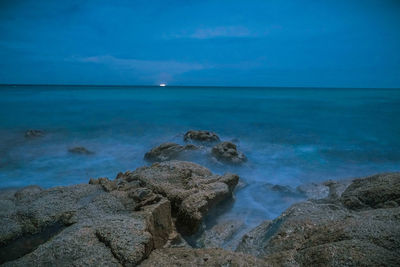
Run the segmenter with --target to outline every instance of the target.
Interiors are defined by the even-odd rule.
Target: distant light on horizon
[[[164,83],[160,83],[159,87],[160,86],[161,87],[165,87],[167,85]]]

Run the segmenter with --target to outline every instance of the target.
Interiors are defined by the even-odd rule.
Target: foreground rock
[[[355,179],[342,194],[337,193],[329,193],[328,198],[321,200],[312,200],[296,204],[289,208],[279,217],[272,221],[266,221],[244,236],[236,251],[264,258],[270,265],[304,266],[400,266],[400,209],[398,205],[400,201],[400,173],[392,173],[372,176],[364,179]],[[333,190],[338,189],[328,183]]]
[[[196,150],[199,148],[194,145],[190,144],[184,146],[174,143],[167,142],[160,145],[152,149],[148,152],[146,153],[144,157],[147,161],[154,162],[159,162],[171,160],[178,159],[183,156],[184,153],[190,151]]]
[[[68,151],[73,154],[84,155],[90,155],[95,153],[91,151],[90,151],[84,147],[80,146],[77,147],[69,148]]]
[[[221,142],[213,147],[212,150],[212,155],[218,160],[224,163],[235,164],[241,164],[247,161],[246,157],[245,156],[242,152],[238,151],[236,145],[230,142]]]
[[[166,197],[171,201],[173,216],[177,218],[176,225],[180,232],[186,235],[190,235],[198,231],[204,216],[208,211],[219,203],[231,197],[234,189],[238,182],[239,177],[236,174],[214,175],[206,168],[194,163],[181,161],[167,161],[169,162],[156,163],[149,167],[143,167],[139,168],[133,172],[122,173],[118,175],[117,180],[123,180],[131,183],[134,182],[141,184]]]
[[[244,222],[240,220],[227,220],[218,223],[210,229],[204,231],[202,235],[198,241],[198,247],[211,248],[221,248],[233,250],[239,242],[238,238],[233,239],[235,235],[237,235],[244,226]]]
[[[184,136],[184,141],[189,142],[191,141],[203,143],[212,143],[219,142],[220,140],[220,138],[215,133],[207,131],[197,130],[189,130]]]
[[[45,135],[44,131],[35,129],[30,129],[25,132],[25,137],[28,138],[43,137]]]
[[[106,186],[112,182],[103,178],[98,180],[92,179],[91,184],[86,184],[64,187],[60,187],[44,190],[36,186],[27,187],[17,191],[5,191],[0,194],[0,263],[9,266],[135,266],[148,256],[153,249],[162,247],[167,243],[174,230],[170,214],[170,202],[165,198],[137,184],[119,184],[114,188]]]
[[[267,266],[265,261],[252,256],[241,253],[235,253],[230,251],[226,251],[222,249],[199,249],[177,248],[170,248],[166,249],[158,249],[152,252],[149,258],[143,262],[140,266],[146,267],[161,266],[186,266],[190,267],[195,266],[249,266],[247,267],[256,266]]]

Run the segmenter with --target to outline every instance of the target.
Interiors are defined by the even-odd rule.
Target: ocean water
[[[279,194],[268,189],[267,183],[283,185],[294,187],[304,183],[369,175],[380,172],[400,171],[400,89],[321,89],[299,88],[227,88],[197,87],[107,87],[51,86],[0,86],[0,188],[17,187],[35,184],[45,187],[85,183],[92,177],[108,177],[113,179],[119,171],[133,170],[148,163],[143,160],[144,153],[154,146],[167,141],[183,143],[183,134],[189,129],[201,129],[215,131],[224,140],[234,140],[248,158],[248,162],[240,167],[214,165],[204,154],[191,159],[206,166],[216,173],[237,172],[247,186],[236,192],[235,200],[218,219],[243,218],[249,227],[265,219],[273,219],[299,198]],[[92,155],[75,155],[68,153],[68,147],[83,146],[96,153]],[[42,129],[47,133],[43,138],[25,139],[24,132],[28,129]]]

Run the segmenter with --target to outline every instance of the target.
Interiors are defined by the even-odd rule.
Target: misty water
[[[233,172],[239,174],[246,186],[235,193],[235,202],[216,219],[243,218],[249,227],[267,219],[276,218],[284,209],[303,198],[272,191],[266,184],[288,185],[293,188],[304,183],[363,176],[380,172],[400,171],[400,91],[393,89],[336,89],[272,88],[128,87],[1,86],[0,91],[0,188],[17,187],[35,184],[45,187],[86,183],[92,177],[108,177],[112,179],[121,171],[132,170],[144,165],[149,165],[143,158],[144,153],[153,147],[167,141],[183,143],[183,134],[189,129],[200,129],[214,131],[224,140],[233,140],[247,157],[249,162],[237,167],[215,164],[206,153],[198,153],[190,159],[210,168],[215,173]],[[46,132],[45,137],[28,139],[23,136],[27,129],[40,129]],[[69,153],[68,148],[82,146],[95,153],[91,155],[77,155]]]

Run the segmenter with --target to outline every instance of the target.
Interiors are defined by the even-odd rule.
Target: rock
[[[201,249],[179,248],[169,248],[167,249],[158,249],[153,251],[150,255],[148,259],[143,262],[140,266],[144,267],[163,266],[169,267],[170,266],[186,266],[190,267],[195,266],[263,266],[268,266],[263,259],[259,259],[253,256],[240,253],[236,253],[218,248],[210,249]]]
[[[183,146],[175,143],[171,143],[167,142],[169,143],[164,143],[156,147],[151,149],[150,151],[146,153],[144,157],[147,161],[154,162],[159,162],[177,159],[185,152],[188,151],[192,151],[197,149],[199,148],[194,145],[190,144]]]
[[[74,154],[87,155],[94,154],[94,152],[88,150],[84,147],[80,146],[76,147],[75,147],[68,149],[69,152]]]
[[[335,199],[339,198],[348,186],[352,183],[353,179],[346,179],[337,181],[329,180],[322,183],[313,183],[301,185],[296,188],[297,192],[303,195],[309,199],[316,199],[314,200],[321,199],[330,198]]]
[[[167,197],[171,202],[173,216],[177,218],[176,225],[179,231],[186,235],[194,234],[199,228],[202,222],[204,215],[212,208],[222,201],[231,197],[234,189],[238,182],[239,177],[236,174],[214,175],[206,168],[194,163],[181,161],[166,161],[168,162],[156,163],[148,167],[143,167],[139,168],[133,172],[127,172],[118,176],[117,179],[124,180],[130,182],[136,181],[143,184],[155,192]]]
[[[241,164],[248,160],[246,159],[245,155],[242,152],[238,151],[236,145],[230,142],[221,142],[213,147],[212,150],[212,155],[218,160],[225,163],[234,164]]]
[[[193,142],[206,143],[212,143],[219,142],[220,140],[220,138],[215,133],[207,131],[197,130],[191,130],[184,134],[184,141],[186,142],[195,141]]]
[[[44,131],[35,129],[30,129],[25,132],[25,137],[28,138],[43,137],[45,135]]]
[[[344,205],[351,209],[357,210],[363,208],[378,208],[392,201],[400,204],[400,173],[390,173],[388,174],[380,174],[376,175],[363,179],[355,179],[351,185],[343,192],[342,197],[342,201]],[[360,204],[354,205],[354,201]],[[391,205],[390,206],[393,206],[393,202]]]
[[[303,266],[398,266],[400,262],[400,208],[388,202],[398,198],[400,173],[392,173],[372,176],[362,179],[354,180],[341,195],[337,192],[336,197],[319,200],[312,200],[296,204],[292,206],[276,219],[272,221],[266,221],[244,236],[236,251],[264,258],[272,265]],[[347,204],[349,199],[357,199],[362,207]],[[391,208],[376,208],[382,203],[388,203]]]
[[[287,196],[298,196],[300,195],[299,192],[297,192],[289,186],[280,185],[276,184],[272,184],[268,183],[264,185],[268,190],[279,193],[279,194]]]
[[[128,183],[118,183],[101,178],[96,180],[92,179],[92,184],[82,184],[73,186],[57,187],[45,190],[38,187],[28,187],[17,191],[13,194],[0,194],[0,265],[9,266],[135,266],[148,256],[153,249],[162,247],[169,242],[170,236],[175,231],[172,223],[170,203],[166,198],[154,193],[148,188],[144,189]],[[106,184],[107,191],[103,189]],[[109,185],[114,182],[114,186]]]
[[[214,226],[210,229],[204,231],[198,242],[199,247],[210,248],[217,248],[234,249],[236,242],[230,242],[233,238],[244,226],[244,222],[240,220],[228,220],[219,223]]]

